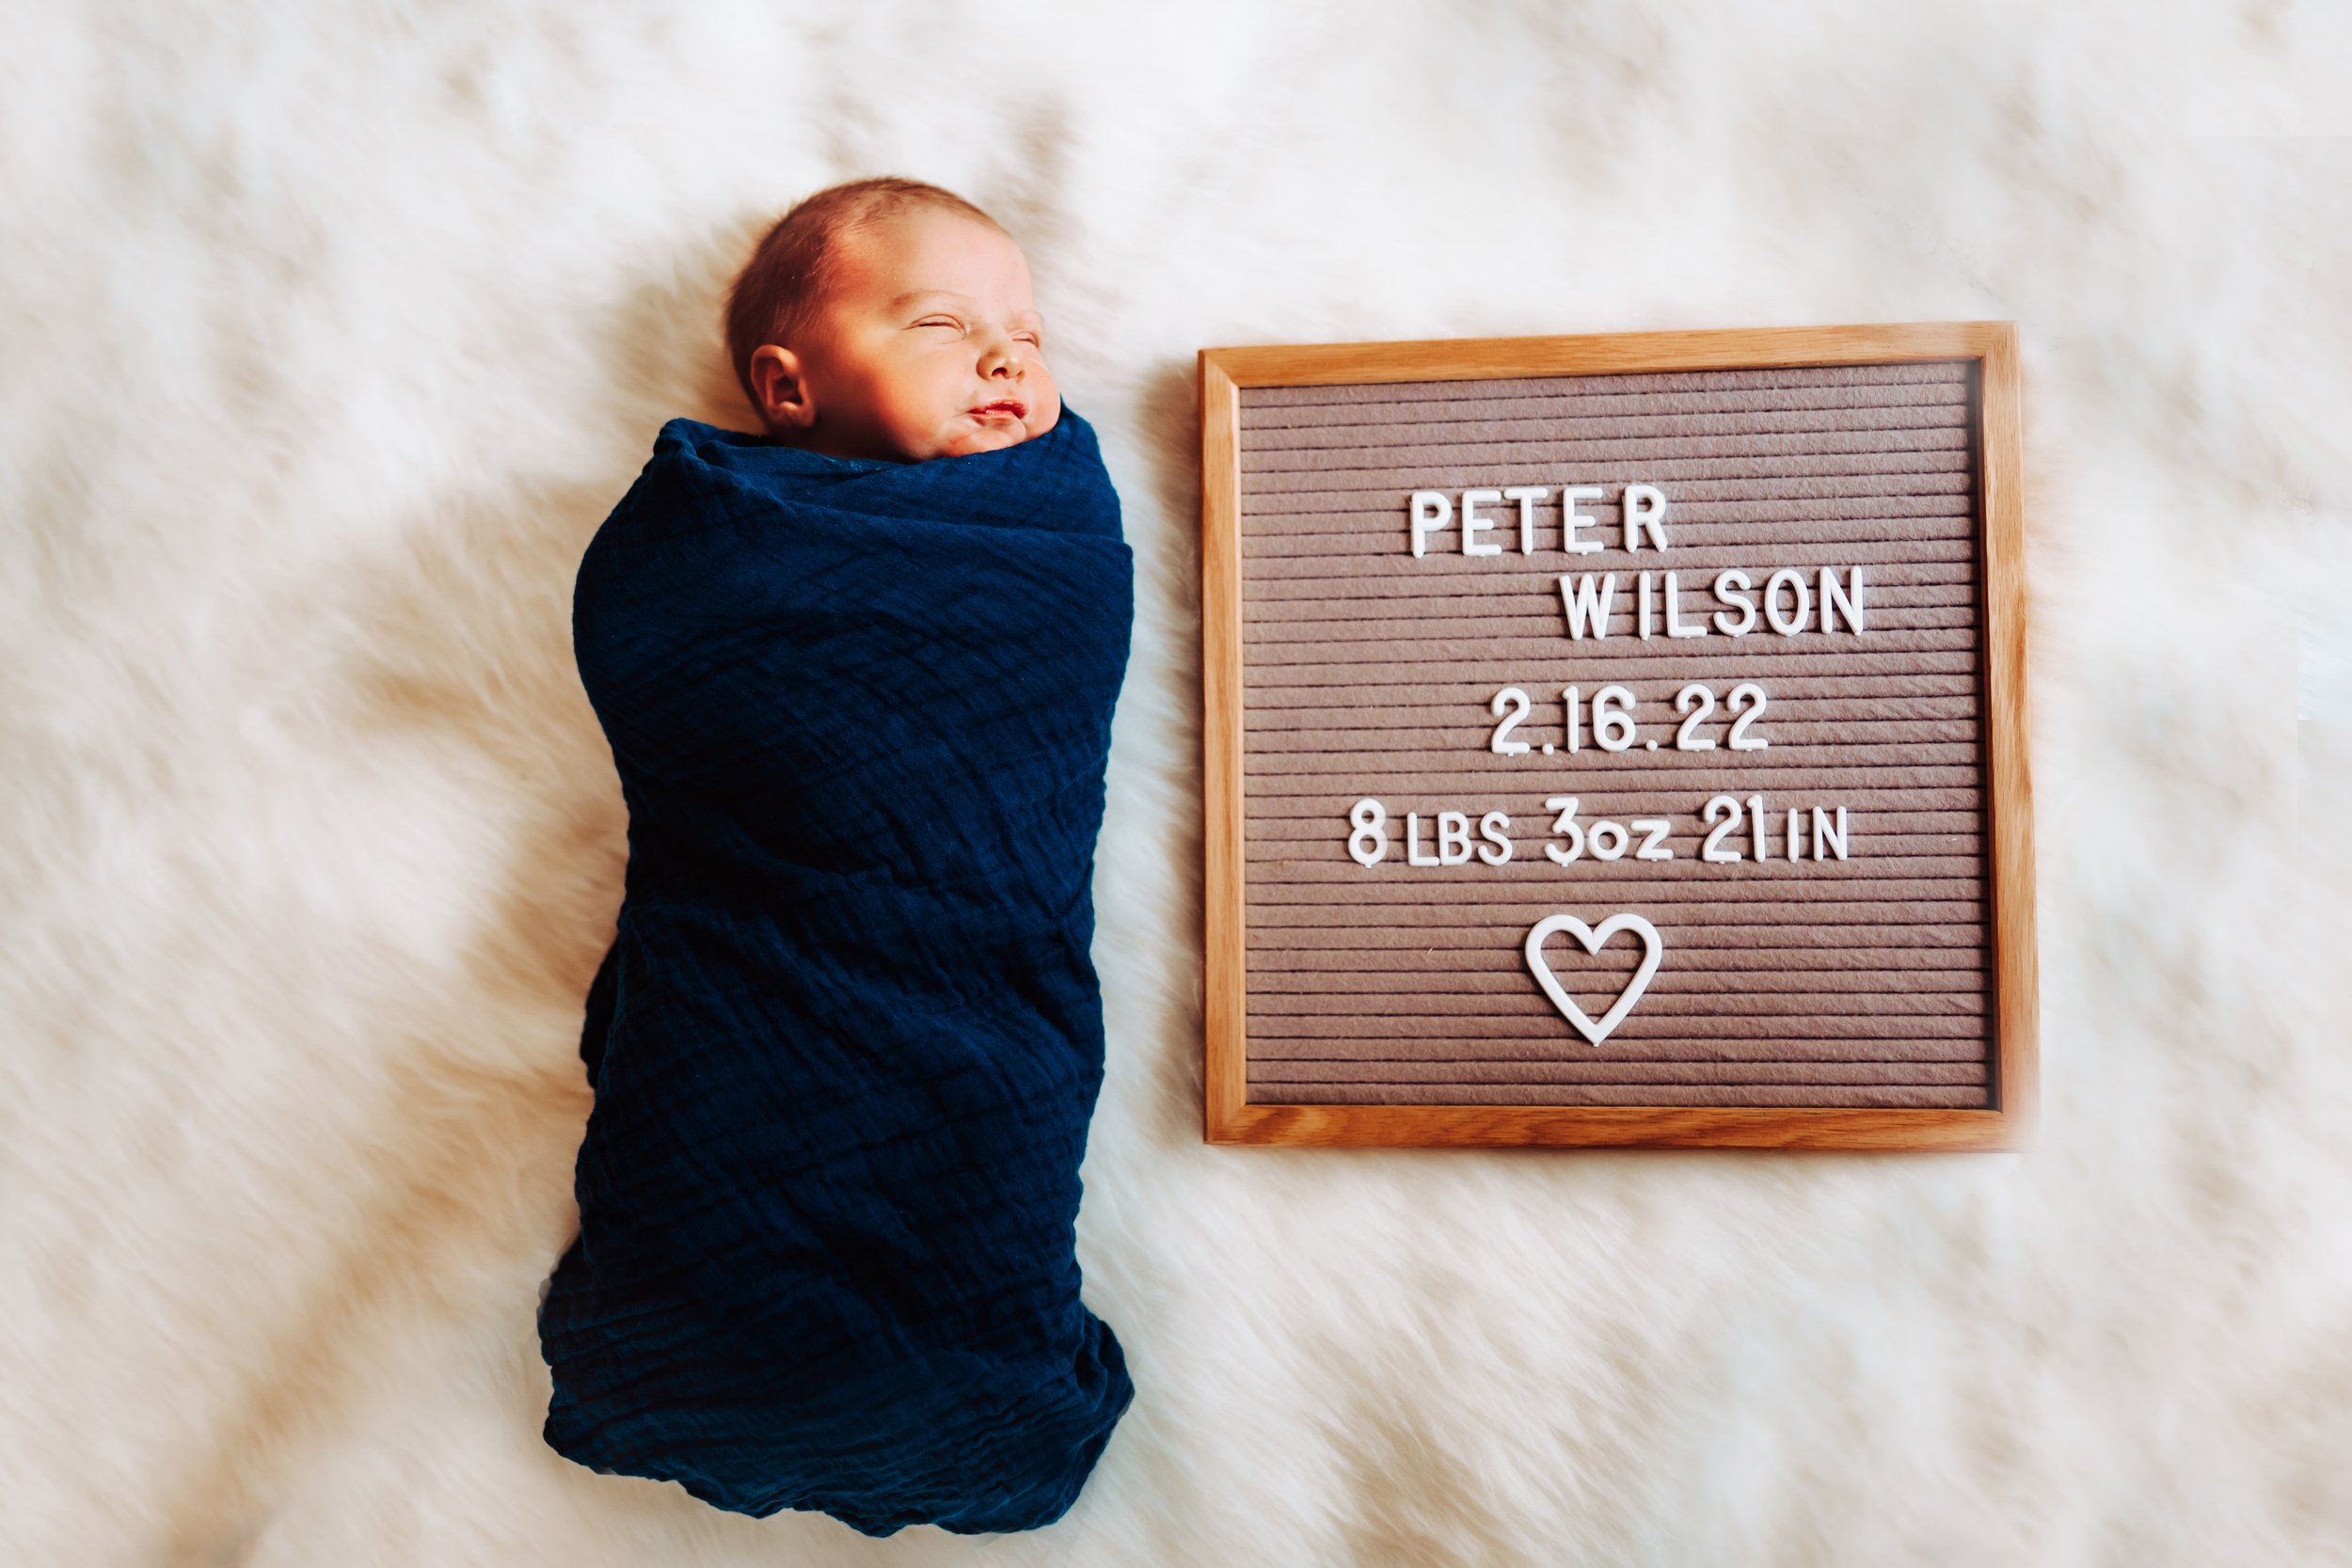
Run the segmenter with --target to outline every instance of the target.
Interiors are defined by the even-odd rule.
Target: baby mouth
[[[972,410],[975,416],[983,420],[997,419],[1025,420],[1026,412],[1026,406],[1017,400],[1004,399],[978,406]]]

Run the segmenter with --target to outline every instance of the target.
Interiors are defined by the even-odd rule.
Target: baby
[[[724,316],[730,359],[765,435],[675,418],[582,557],[573,600],[574,650],[628,806],[628,862],[614,940],[587,996],[580,1051],[595,1095],[575,1171],[581,1228],[555,1267],[538,1321],[552,1381],[546,1440],[592,1469],[674,1481],[715,1506],[755,1515],[814,1508],[876,1536],[919,1522],[967,1534],[1039,1528],[1069,1509],[1134,1395],[1117,1335],[1085,1305],[1074,1248],[1082,1161],[1105,1055],[1090,896],[1113,713],[1130,645],[1134,573],[1116,493],[1089,422],[1060,404],[1021,248],[978,208],[935,186],[888,178],[840,185],[803,200],[766,233],[733,287]]]
[[[770,230],[735,282],[726,311],[727,344],[737,375],[771,438],[827,455],[915,461],[997,450],[1047,433],[1061,415],[1057,388],[1042,353],[1042,329],[1024,253],[1004,230],[977,207],[942,188],[910,180],[882,177],[834,186],[801,201]]]

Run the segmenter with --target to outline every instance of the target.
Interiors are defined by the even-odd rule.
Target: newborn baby
[[[883,179],[833,188],[803,201],[764,237],[727,301],[727,347],[765,436],[675,418],[583,557],[574,597],[574,648],[628,804],[628,863],[614,940],[590,990],[580,1051],[596,1093],[575,1180],[581,1228],[556,1266],[538,1316],[552,1383],[546,1440],[592,1469],[676,1481],[708,1503],[752,1514],[818,1508],[872,1535],[924,1522],[966,1534],[1039,1527],[1068,1510],[1134,1394],[1117,1336],[1083,1305],[1073,1246],[1079,1169],[1104,1058],[1090,893],[1111,715],[1128,652],[1133,563],[1091,429],[1059,404],[1021,249],[980,210],[938,187]]]

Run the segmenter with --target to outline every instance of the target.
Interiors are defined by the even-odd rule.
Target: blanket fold
[[[1111,712],[1129,654],[1133,563],[1091,429],[1067,410],[1047,435],[997,452],[914,464],[827,458],[681,418],[663,426],[650,461],[589,546],[575,586],[575,655],[619,769],[629,816],[628,880],[615,940],[590,993],[580,1050],[596,1094],[576,1168],[580,1231],[555,1267],[538,1319],[554,1387],[544,1433],[552,1448],[592,1469],[674,1480],[710,1504],[755,1515],[817,1508],[870,1535],[925,1522],[965,1533],[1036,1528],[1067,1511],[1133,1394],[1117,1337],[1083,1305],[1073,1247],[1081,1158],[1104,1066],[1090,887]]]

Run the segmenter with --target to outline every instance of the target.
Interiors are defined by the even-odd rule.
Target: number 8
[[[1347,841],[1348,852],[1359,864],[1368,868],[1377,863],[1385,855],[1388,846],[1386,831],[1387,814],[1383,803],[1375,798],[1365,798],[1357,801],[1348,814],[1352,829]]]

